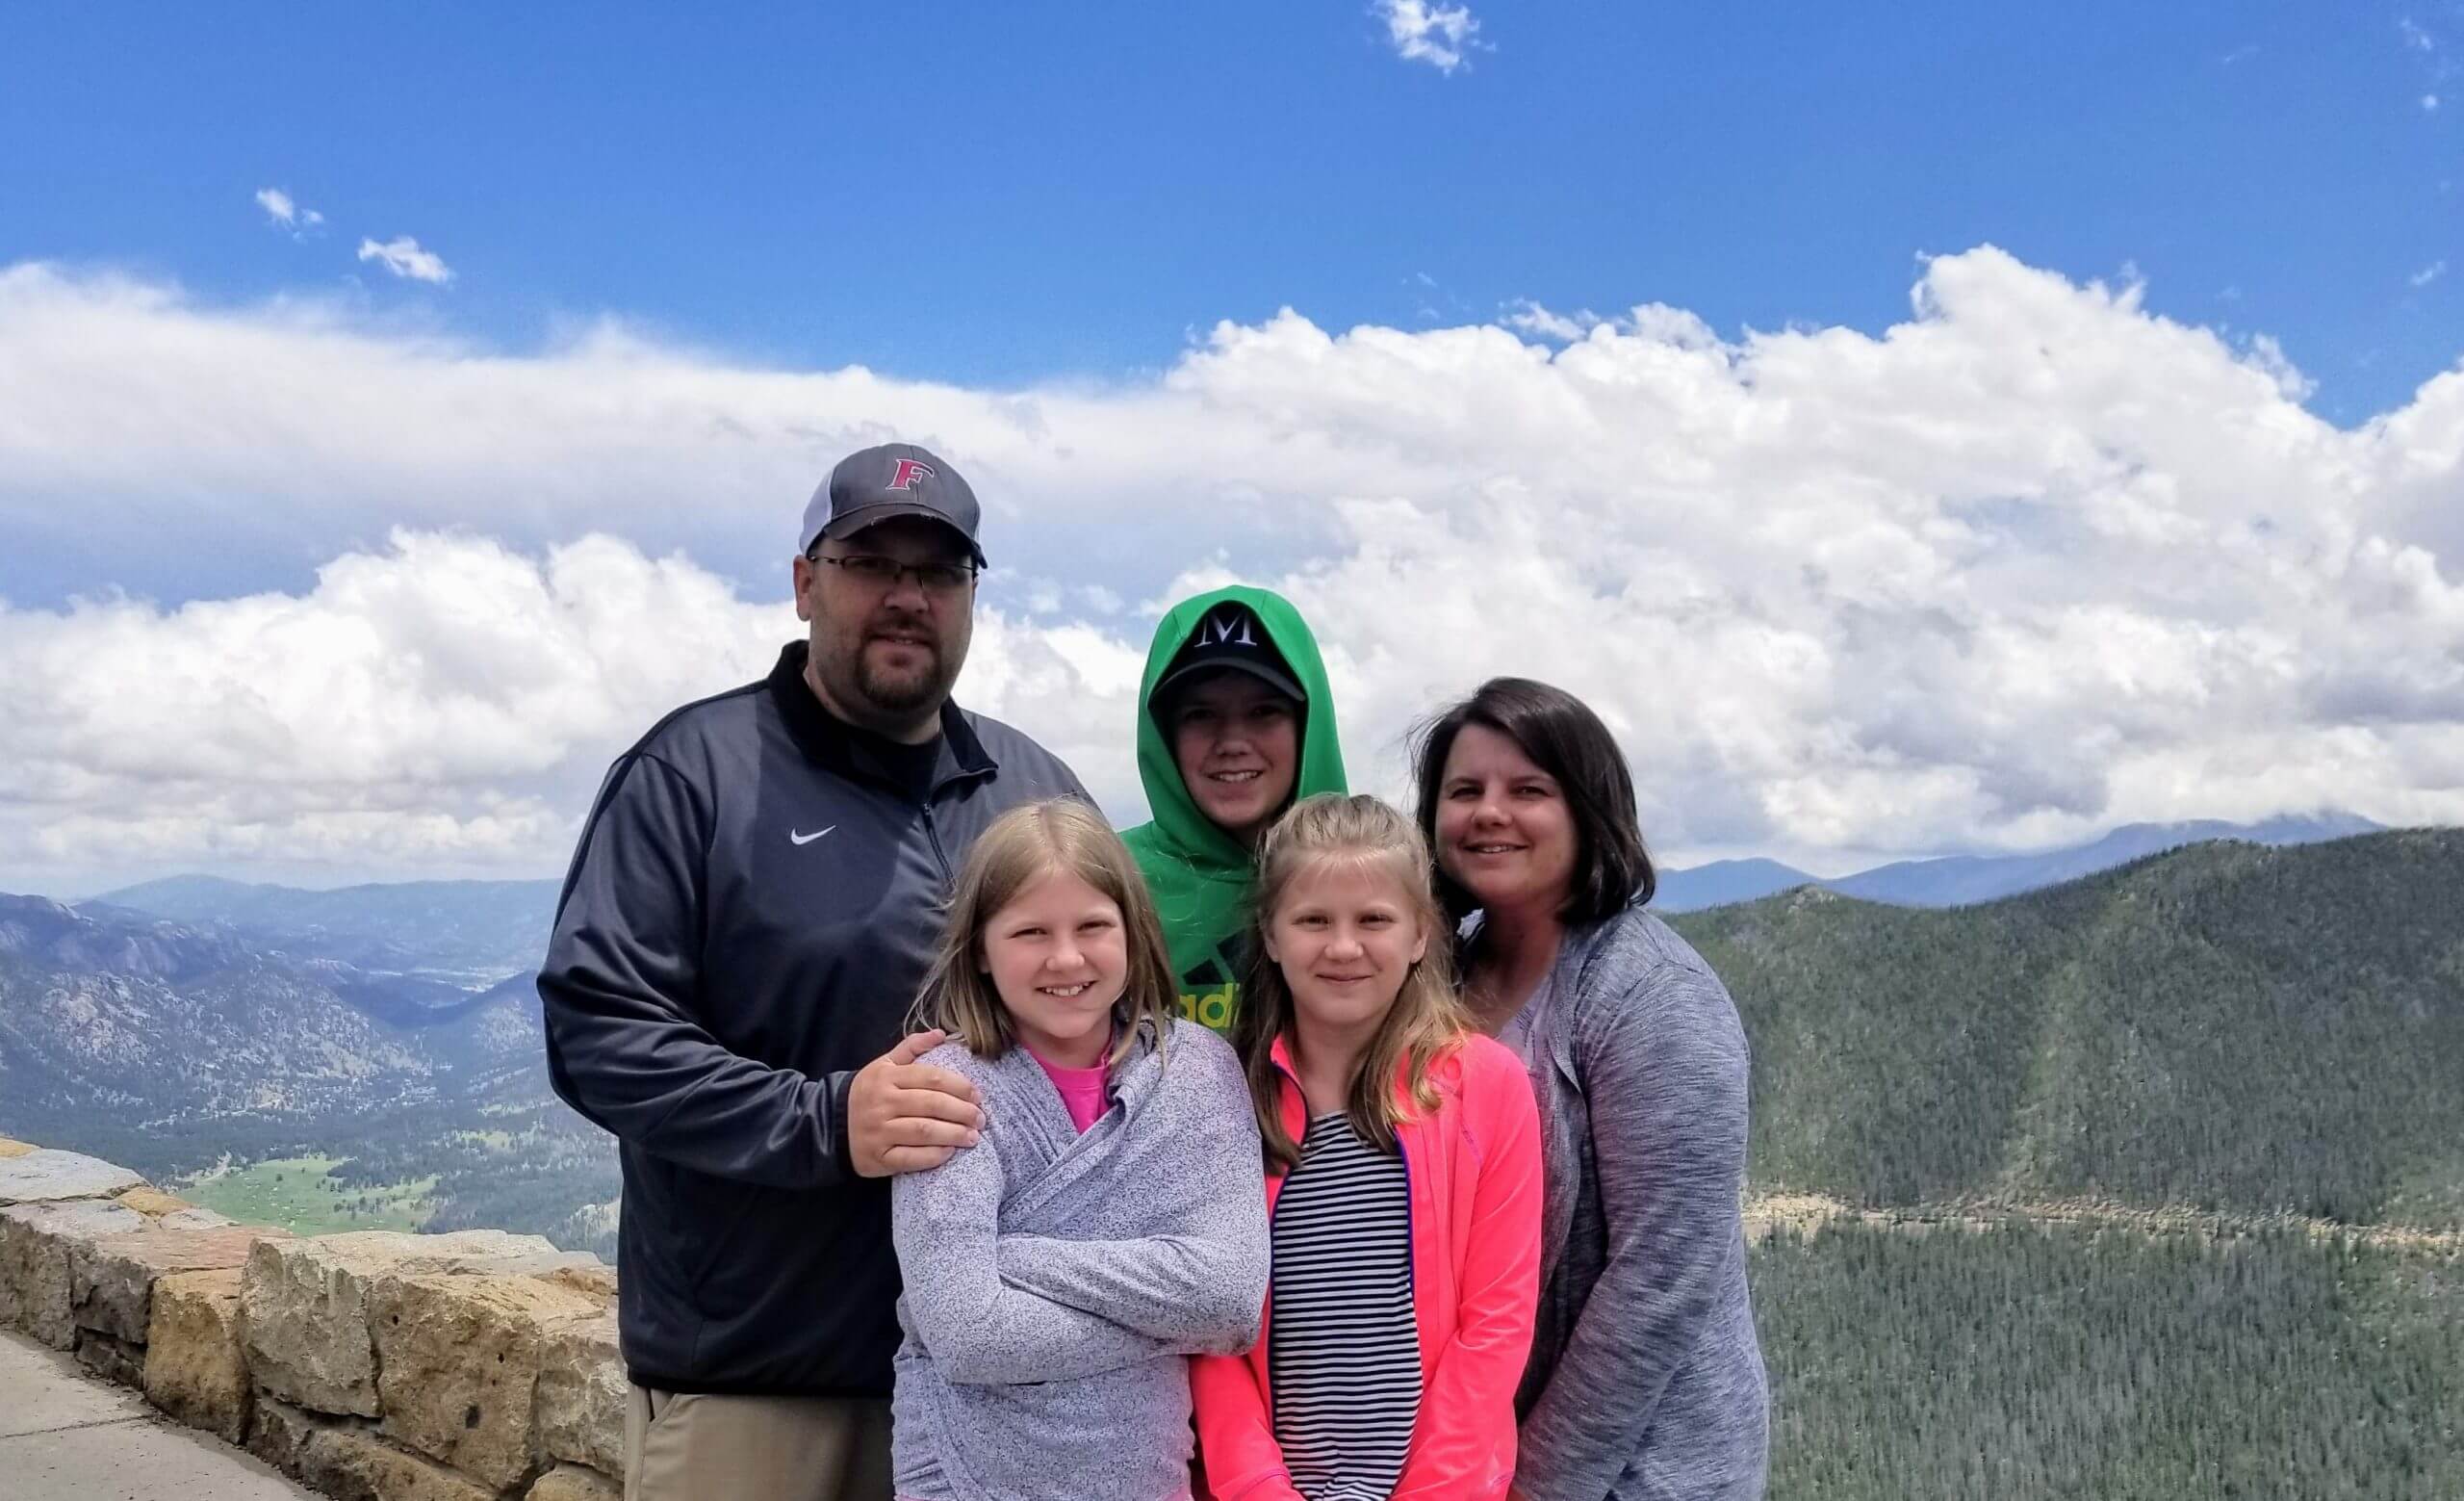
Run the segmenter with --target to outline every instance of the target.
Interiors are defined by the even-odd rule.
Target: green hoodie
[[[1193,597],[1168,611],[1157,627],[1142,683],[1137,727],[1138,764],[1153,819],[1123,835],[1158,905],[1180,992],[1181,1014],[1219,1031],[1228,1031],[1237,1013],[1241,964],[1254,877],[1253,852],[1204,815],[1187,789],[1152,702],[1157,684],[1207,614],[1221,604],[1240,603],[1253,610],[1307,696],[1300,726],[1300,759],[1294,798],[1348,790],[1331,696],[1316,641],[1291,603],[1266,589],[1234,585]]]

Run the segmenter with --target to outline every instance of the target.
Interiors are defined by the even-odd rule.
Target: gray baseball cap
[[[969,485],[950,465],[918,445],[892,442],[861,450],[840,460],[808,502],[800,533],[799,553],[808,554],[822,536],[839,540],[875,523],[900,516],[921,516],[944,523],[962,535],[979,568],[987,561],[976,537],[981,510]]]

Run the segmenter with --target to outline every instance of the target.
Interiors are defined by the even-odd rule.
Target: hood
[[[1173,608],[1158,626],[1142,683],[1136,727],[1139,767],[1153,817],[1124,836],[1155,900],[1176,978],[1181,1015],[1219,1031],[1228,1029],[1237,1014],[1254,874],[1252,852],[1205,817],[1187,789],[1151,705],[1158,682],[1209,612],[1225,602],[1245,605],[1256,614],[1305,694],[1295,797],[1348,790],[1330,692],[1316,642],[1291,603],[1268,590],[1235,585],[1199,595]]]
[[[1137,728],[1137,763],[1152,817],[1151,833],[1157,846],[1202,869],[1246,874],[1252,852],[1203,815],[1187,788],[1153,708],[1157,684],[1210,611],[1229,602],[1246,606],[1257,616],[1308,698],[1303,708],[1296,798],[1348,789],[1329,686],[1317,643],[1296,608],[1279,595],[1262,588],[1234,585],[1197,595],[1171,608],[1158,625],[1142,679]]]

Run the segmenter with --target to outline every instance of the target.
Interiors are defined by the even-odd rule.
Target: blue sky
[[[1635,763],[1650,838],[1678,863],[1761,853],[1827,873],[1911,854],[2045,849],[2136,821],[2351,811],[2394,826],[2464,819],[2464,3],[1791,7],[1343,1],[1233,6],[36,8],[12,15],[0,69],[0,890],[90,891],[180,868],[296,881],[555,871],[606,763],[673,705],[759,673],[787,634],[786,538],[811,484],[849,449],[893,436],[927,442],[976,484],[993,557],[961,698],[1043,738],[1122,819],[1143,811],[1128,733],[1146,635],[1170,599],[1234,579],[1282,589],[1319,630],[1359,781],[1398,793],[1410,724],[1491,672],[1547,677],[1600,706]]]
[[[1691,309],[1725,334],[1808,323],[1876,330],[1902,317],[1914,256],[1989,243],[2077,278],[2143,273],[2160,313],[2272,334],[2318,385],[2313,409],[2348,424],[2398,403],[2464,346],[2464,277],[2430,270],[2464,258],[2464,6],[2082,3],[2054,6],[1481,5],[1469,65],[1449,72],[1398,57],[1367,7],[1335,3],[1180,6],[503,7],[34,9],[13,16],[0,84],[0,259],[116,263],[235,300],[355,282],[380,306],[523,348],[606,310],[748,359],[994,384],[1131,375],[1169,365],[1193,330],[1293,306],[1323,326],[1482,322],[1518,299],[1607,312],[1653,300]],[[353,247],[411,234],[456,273],[443,290],[385,277]],[[271,185],[326,216],[323,235],[300,243],[270,233],[249,195]]]

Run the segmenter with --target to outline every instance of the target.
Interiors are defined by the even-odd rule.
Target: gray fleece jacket
[[[1532,1501],[1754,1501],[1765,1488],[1768,1415],[1765,1378],[1748,1294],[1740,1197],[1747,1151],[1749,1052],[1736,1009],[1721,982],[1684,941],[1639,905],[1565,937],[1548,987],[1532,1001],[1527,1056],[1541,1113],[1544,1158],[1543,1281],[1534,1347],[1522,1392],[1516,1488]]]
[[[1021,1048],[990,1061],[947,1044],[925,1059],[966,1075],[982,1091],[988,1123],[980,1143],[934,1171],[896,1178],[891,1190],[893,1237],[906,1287],[897,1308],[905,1339],[894,1363],[893,1465],[896,1493],[925,1501],[1166,1501],[1188,1486],[1193,1445],[1187,1356],[1245,1351],[1258,1335],[1270,1258],[1260,1142],[1234,1049],[1203,1027],[1177,1021],[1160,1051],[1149,1030],[1112,1074],[1115,1105],[1081,1134],[1042,1068]]]

